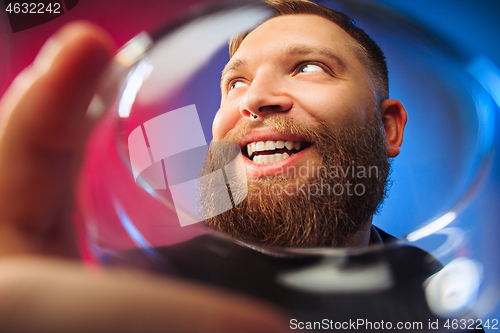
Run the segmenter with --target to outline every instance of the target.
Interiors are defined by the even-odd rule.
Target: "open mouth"
[[[311,146],[313,143],[301,141],[290,141],[279,140],[275,141],[260,141],[250,142],[243,148],[243,154],[255,163],[258,164],[262,164],[275,163],[283,160]]]

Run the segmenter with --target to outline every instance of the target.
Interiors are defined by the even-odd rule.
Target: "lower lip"
[[[311,146],[282,160],[278,162],[263,164],[253,163],[248,157],[244,157],[244,162],[246,170],[247,175],[258,178],[264,177],[270,177],[275,176],[278,172],[282,175],[287,175],[287,168],[291,167],[297,164],[300,160],[304,158],[306,154],[311,151],[312,146]]]

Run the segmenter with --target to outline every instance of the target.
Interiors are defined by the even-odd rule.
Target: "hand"
[[[83,155],[85,140],[93,124],[86,116],[86,110],[96,90],[99,77],[114,53],[114,46],[107,34],[89,23],[77,22],[64,27],[46,43],[33,63],[16,78],[0,102],[0,300],[0,332],[279,332],[284,332],[279,312],[267,305],[197,285],[125,270],[90,269],[77,262],[78,252],[71,220],[74,188]]]

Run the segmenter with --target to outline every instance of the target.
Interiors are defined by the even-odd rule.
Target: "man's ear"
[[[400,152],[400,148],[402,144],[403,140],[404,128],[407,121],[407,114],[404,107],[400,101],[393,99],[387,99],[381,102],[380,107],[386,138],[386,144],[388,151],[389,157],[396,157]]]

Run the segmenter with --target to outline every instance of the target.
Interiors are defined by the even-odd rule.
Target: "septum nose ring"
[[[249,111],[250,115],[254,118],[252,119],[256,119],[259,117],[257,115]]]

